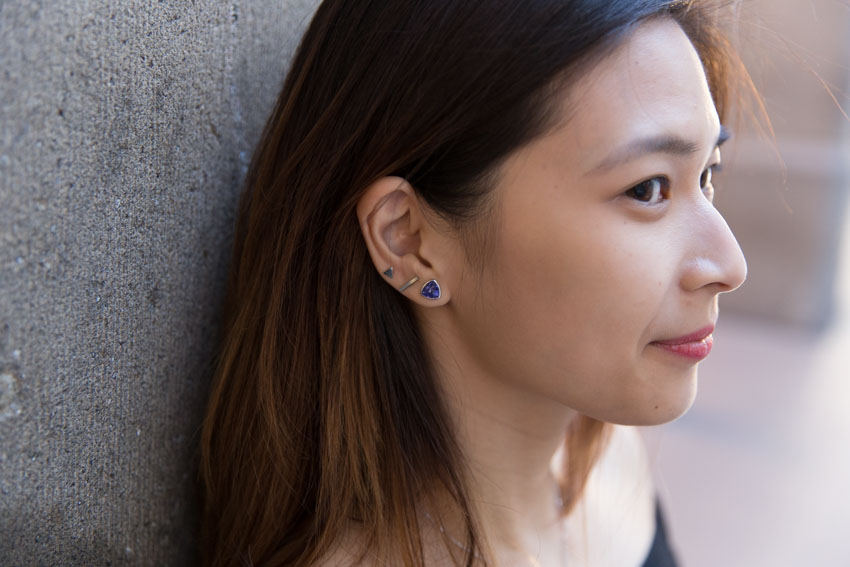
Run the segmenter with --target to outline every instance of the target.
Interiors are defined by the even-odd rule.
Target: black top
[[[677,567],[678,564],[672,551],[668,543],[665,525],[661,508],[660,503],[656,498],[656,530],[654,539],[649,553],[642,567]]]

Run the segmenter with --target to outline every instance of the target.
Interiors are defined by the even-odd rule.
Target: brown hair
[[[462,461],[409,303],[376,273],[363,241],[354,209],[368,184],[388,174],[406,178],[428,206],[452,224],[475,262],[484,262],[484,241],[474,237],[487,215],[487,193],[499,162],[553,125],[552,85],[568,84],[584,66],[622,41],[639,21],[662,15],[679,21],[701,55],[721,118],[726,104],[731,55],[704,3],[661,0],[539,0],[534,2],[453,0],[406,2],[327,0],[320,6],[302,40],[250,167],[239,207],[219,353],[201,439],[201,475],[205,490],[201,549],[204,565],[310,565],[339,538],[351,521],[359,523],[371,549],[411,566],[425,563],[415,505],[422,489],[437,485],[450,494],[466,524],[466,565],[472,565],[479,542],[466,490]],[[605,439],[606,424],[581,416],[567,433],[568,464],[562,493],[568,509],[575,504]]]

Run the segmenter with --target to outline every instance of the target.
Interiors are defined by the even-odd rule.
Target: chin
[[[686,403],[655,408],[654,407],[644,415],[630,424],[632,425],[647,426],[653,426],[660,425],[674,421],[684,415],[689,410],[693,403],[693,400],[689,403]]]
[[[633,392],[629,399],[620,402],[617,406],[586,413],[590,417],[618,425],[650,426],[660,425],[671,422],[681,417],[692,407],[697,395],[697,369],[695,365],[686,376],[661,377],[655,376],[641,392]]]
[[[653,426],[671,422],[683,416],[693,406],[697,393],[697,371],[695,366],[690,375],[682,381],[669,385],[666,389],[654,391],[652,396],[637,407],[632,425]]]

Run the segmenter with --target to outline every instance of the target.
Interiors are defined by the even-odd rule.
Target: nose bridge
[[[682,281],[683,287],[691,290],[712,285],[719,288],[719,292],[729,292],[739,287],[746,280],[747,266],[743,253],[737,240],[720,212],[706,198],[701,198],[696,210],[691,210],[690,231],[691,236],[686,261],[686,268]]]

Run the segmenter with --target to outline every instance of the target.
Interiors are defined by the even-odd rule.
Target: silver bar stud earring
[[[399,288],[398,289],[399,293],[404,291],[418,281],[419,281],[419,277],[418,276],[414,276],[414,277]]]

